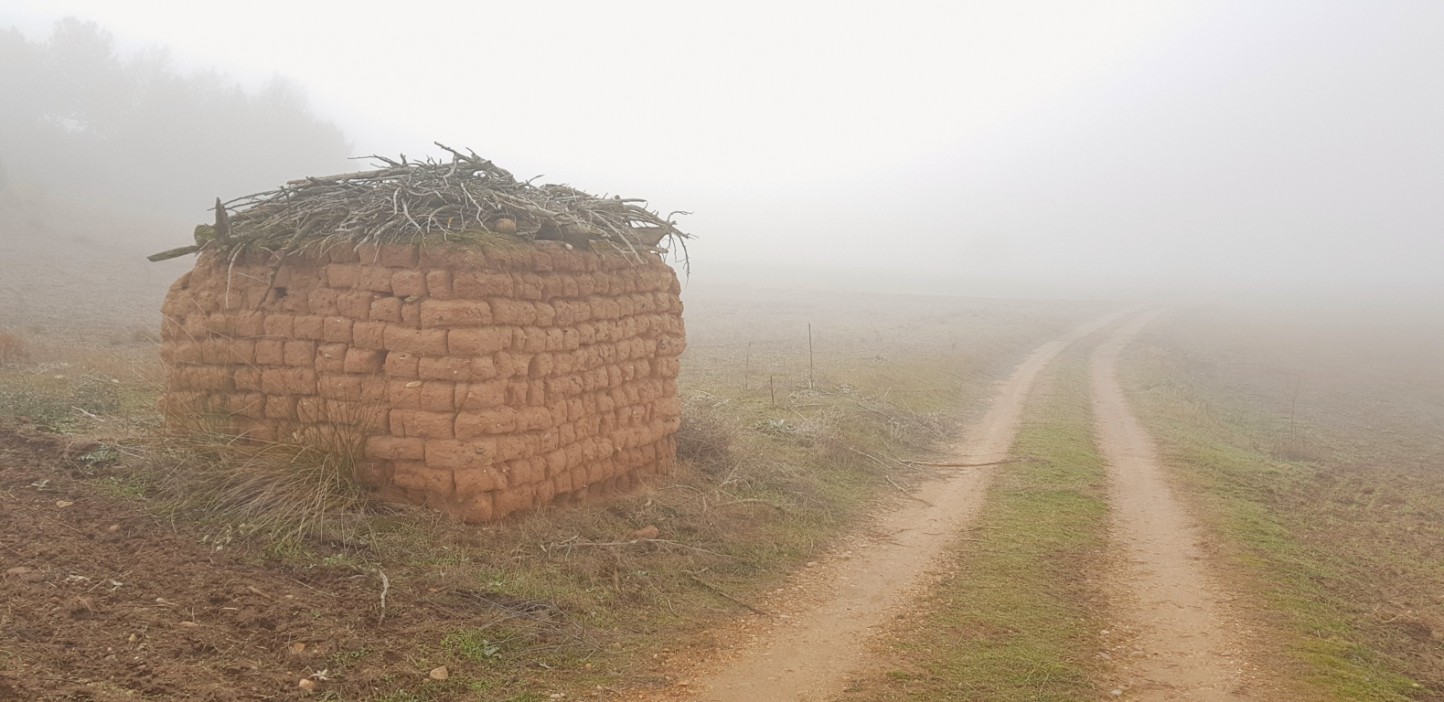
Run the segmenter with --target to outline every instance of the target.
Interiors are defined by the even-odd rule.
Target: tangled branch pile
[[[195,245],[151,255],[153,262],[218,247],[225,251],[264,250],[282,253],[315,246],[402,243],[432,238],[439,241],[474,241],[486,236],[531,240],[560,240],[579,247],[603,246],[631,254],[666,251],[663,240],[675,240],[685,250],[686,234],[677,228],[670,215],[666,218],[645,208],[643,200],[597,197],[565,185],[533,185],[469,151],[465,154],[436,143],[452,155],[451,161],[407,162],[372,156],[386,166],[375,170],[294,180],[279,188],[217,204],[216,224],[197,227]]]

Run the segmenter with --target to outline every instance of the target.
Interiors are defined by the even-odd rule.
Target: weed
[[[447,634],[442,641],[442,646],[464,659],[475,662],[483,662],[501,655],[502,647],[485,637],[485,632],[477,630],[458,630]]]

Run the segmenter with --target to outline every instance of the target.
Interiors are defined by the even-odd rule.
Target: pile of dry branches
[[[197,244],[156,254],[150,260],[163,260],[216,247],[226,251],[265,250],[281,253],[320,245],[408,243],[422,239],[440,241],[474,241],[483,236],[503,236],[523,240],[561,240],[576,246],[605,248],[633,254],[665,251],[664,240],[675,240],[685,253],[685,235],[671,219],[678,211],[665,218],[645,208],[642,200],[597,197],[564,185],[531,185],[469,150],[466,154],[436,143],[452,155],[451,161],[399,161],[372,155],[385,166],[375,170],[290,181],[277,189],[216,203],[216,224],[197,227]]]

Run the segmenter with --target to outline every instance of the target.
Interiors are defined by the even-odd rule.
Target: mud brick
[[[278,339],[263,339],[256,342],[255,349],[255,364],[266,366],[275,366],[284,365],[285,360],[284,351],[285,342]]]
[[[334,315],[339,313],[338,306],[338,299],[342,291],[331,288],[315,288],[308,293],[308,307],[311,314],[316,315]]]
[[[534,305],[528,302],[511,299],[498,298],[491,301],[491,318],[496,325],[519,326],[527,326],[535,324],[537,315]]]
[[[353,346],[345,349],[342,370],[346,373],[371,374],[383,372],[386,352],[372,349],[358,348]]]
[[[347,290],[355,287],[362,266],[353,263],[332,263],[323,267],[323,276],[326,287],[339,290]]]
[[[171,364],[196,364],[204,362],[204,349],[202,342],[196,341],[184,340],[182,341],[173,341],[164,343],[161,350],[162,360]]]
[[[285,341],[283,345],[283,359],[285,365],[300,367],[314,367],[316,360],[316,352],[317,344],[313,341]]]
[[[388,436],[371,436],[366,439],[364,453],[366,457],[379,460],[393,460],[420,461],[424,460],[426,440],[419,438],[412,438]]]
[[[329,421],[325,400],[314,396],[298,397],[295,405],[296,417],[299,422],[305,424],[321,424]]]
[[[374,293],[364,290],[341,291],[337,296],[335,305],[336,311],[331,314],[347,317],[357,321],[366,321],[369,317],[371,303],[375,297]]]
[[[516,431],[517,410],[509,407],[499,407],[491,409],[476,411],[461,411],[456,416],[454,427],[456,439],[468,439],[488,435],[508,434]]]
[[[536,461],[531,460],[531,457],[521,457],[507,461],[504,468],[509,484],[514,485],[524,485],[536,483],[546,479],[546,460],[538,456]],[[499,442],[509,442],[521,437],[506,437]]]
[[[466,496],[492,492],[506,488],[508,484],[507,476],[499,467],[491,464],[457,469],[454,472],[458,496]]]
[[[347,401],[358,401],[363,398],[362,387],[363,378],[353,375],[328,374],[318,377],[317,384],[318,393],[322,398]]]
[[[454,493],[454,485],[453,474],[451,470],[431,468],[421,461],[394,461],[392,471],[392,483],[397,487],[447,498]]]
[[[530,301],[541,301],[544,297],[544,288],[541,276],[531,273],[513,274],[514,296],[517,300]]]
[[[400,351],[386,352],[383,368],[385,375],[394,378],[414,379],[419,377],[418,371],[419,357],[413,353]]]
[[[304,315],[293,318],[291,339],[319,341],[323,339],[323,317],[318,315]]]
[[[389,294],[393,293],[391,283],[393,272],[390,268],[382,266],[374,266],[362,264],[357,274],[355,286],[357,290]]]
[[[390,413],[391,434],[396,436],[445,439],[453,438],[454,414],[405,409],[392,409]]]
[[[427,296],[427,275],[420,270],[412,269],[395,270],[392,276],[391,286],[393,294],[399,298],[414,297],[420,298]]]
[[[549,478],[553,486],[554,493],[558,498],[563,497],[570,497],[575,488],[572,483],[572,477],[569,471]]]
[[[316,370],[320,373],[339,373],[345,371],[344,364],[345,356],[349,347],[342,343],[330,343],[318,345],[316,355]]]
[[[339,316],[326,316],[323,321],[323,340],[330,343],[351,344],[352,340],[352,330],[355,323],[352,319]]]
[[[418,374],[424,380],[447,380],[455,382],[466,382],[472,379],[470,359],[465,357],[452,356],[440,357],[424,357],[419,359]]]
[[[382,297],[373,299],[369,313],[369,319],[373,321],[396,323],[402,323],[402,302],[400,298],[394,297]]]
[[[593,345],[597,342],[597,324],[590,322],[584,322],[576,325],[576,330],[578,337],[578,342],[580,346],[589,347]]]
[[[545,327],[552,327],[555,323],[556,317],[555,308],[548,302],[543,301],[532,304],[535,311],[535,322],[538,326]]]
[[[539,353],[532,358],[528,368],[527,374],[529,378],[536,379],[543,379],[553,374],[554,368],[554,360],[551,354],[545,353]]]
[[[526,381],[522,380],[505,381],[505,404],[514,407],[523,407],[527,406],[527,397],[528,385]]]
[[[236,430],[237,436],[250,441],[259,442],[271,442],[277,439],[278,433],[271,422],[260,420],[249,420],[242,422],[238,422]]]
[[[503,406],[507,404],[507,383],[499,380],[468,384],[458,386],[456,397],[458,408],[464,410],[480,410]]]
[[[421,387],[420,400],[421,409],[438,412],[445,412],[449,413],[455,411],[455,404],[454,400],[456,384],[451,382],[431,380],[433,381],[424,381]]]
[[[317,375],[313,368],[291,368],[266,368],[261,371],[261,391],[268,395],[311,395],[317,393]]]
[[[382,376],[361,376],[361,390],[362,392],[361,401],[371,403],[384,403],[387,396],[387,389],[388,379]]]
[[[485,300],[425,300],[420,302],[421,325],[423,329],[463,327],[476,327],[488,325],[492,322],[491,307]]]
[[[261,369],[257,367],[239,367],[232,370],[232,380],[234,388],[238,391],[259,391],[261,388]]]
[[[517,417],[518,429],[522,431],[539,431],[553,427],[553,417],[550,411],[544,407],[529,407],[518,412]]]
[[[464,440],[427,440],[425,460],[428,466],[456,470],[470,470],[490,467],[496,463],[497,441],[491,438]]]
[[[517,486],[493,492],[493,520],[499,520],[516,513],[531,509],[537,506],[535,500],[533,489],[529,486]]]
[[[455,475],[455,482],[459,501],[455,504],[456,516],[465,524],[476,524],[494,521],[498,519],[493,502],[494,495],[493,491],[472,491],[466,483],[466,479],[461,475]]]
[[[371,321],[358,321],[353,324],[352,331],[352,345],[357,348],[369,350],[384,350],[384,330],[388,326],[385,322]]]
[[[416,244],[386,244],[380,246],[375,259],[380,265],[388,267],[411,268],[417,267],[419,263],[418,248]]]
[[[266,418],[278,420],[296,420],[296,397],[284,395],[267,395],[265,406],[265,414]]]
[[[219,364],[226,365],[249,365],[254,363],[254,356],[255,342],[247,339],[234,339],[230,340],[222,340],[223,345]]]
[[[500,351],[508,346],[510,335],[510,329],[495,327],[466,329],[452,329],[447,332],[447,347],[450,354],[457,356],[484,356]]]
[[[539,327],[518,327],[513,330],[511,348],[518,351],[529,353],[539,353],[545,351],[546,341],[546,330]]]
[[[448,350],[448,331],[443,329],[411,329],[396,325],[388,325],[384,330],[383,343],[385,350],[405,352],[421,356],[441,357],[446,355]]]
[[[409,328],[416,329],[422,328],[421,315],[421,301],[403,301],[400,308],[401,320],[401,324]]]
[[[294,338],[294,316],[286,314],[270,314],[265,317],[263,323],[263,335],[270,338],[277,339]]]
[[[425,282],[428,294],[431,298],[441,300],[453,299],[455,296],[453,291],[451,271],[443,269],[430,270],[425,273]]]
[[[554,275],[547,275],[542,277],[543,293],[543,300],[548,301],[562,296],[564,287],[562,283],[562,278]]]
[[[421,409],[421,394],[422,382],[417,380],[391,379],[387,381],[387,402],[390,407],[401,409]]]
[[[511,460],[533,456],[539,454],[539,437],[531,434],[496,435],[498,460]]]
[[[259,393],[238,393],[227,396],[227,411],[235,415],[256,419],[260,419],[264,417],[265,396]]]
[[[531,355],[516,352],[504,351],[491,356],[499,378],[511,378],[525,375],[530,365]]]
[[[555,484],[553,480],[545,478],[535,483],[535,493],[537,502],[542,505],[551,503],[556,496],[556,491]]]
[[[451,273],[451,291],[453,297],[466,299],[501,298],[512,297],[514,289],[513,278],[509,274],[476,270],[456,270]]]

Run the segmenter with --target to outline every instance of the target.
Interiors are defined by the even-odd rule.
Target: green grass
[[[1107,628],[1100,615],[1100,595],[1086,576],[1100,564],[1107,539],[1106,467],[1094,448],[1091,413],[1083,364],[1075,353],[1059,359],[1033,394],[1014,451],[1026,460],[1000,467],[974,530],[948,554],[945,575],[917,611],[909,613],[895,630],[896,642],[887,656],[892,669],[882,677],[859,683],[845,699],[878,702],[901,700],[1076,700],[1096,697],[1100,630]]]
[[[1438,699],[1439,693],[1411,677],[1411,662],[1373,629],[1365,604],[1383,583],[1401,574],[1388,564],[1394,544],[1359,539],[1372,530],[1391,526],[1338,512],[1330,502],[1339,497],[1319,490],[1326,468],[1315,462],[1277,458],[1276,437],[1295,432],[1281,426],[1287,418],[1263,412],[1198,380],[1210,376],[1191,366],[1177,341],[1153,336],[1124,359],[1125,380],[1143,421],[1155,435],[1191,503],[1209,531],[1220,536],[1226,561],[1261,602],[1263,624],[1282,647],[1268,654],[1277,676],[1298,678],[1310,688],[1305,694],[1314,699],[1392,701]],[[1439,553],[1413,564],[1409,576],[1428,582],[1427,570],[1441,567]]]

